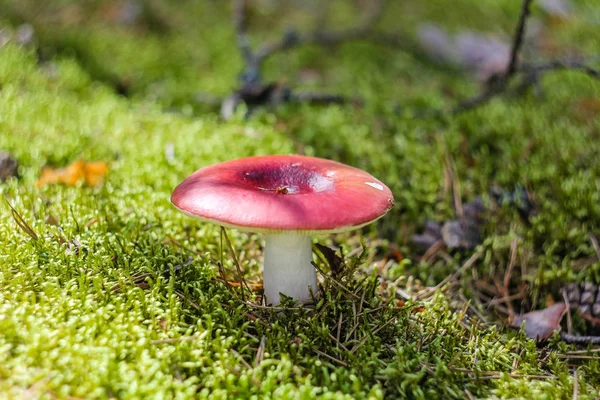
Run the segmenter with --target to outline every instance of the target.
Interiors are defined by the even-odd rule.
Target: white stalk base
[[[275,305],[280,304],[280,292],[301,302],[306,302],[311,299],[309,287],[316,296],[317,292],[316,269],[311,265],[312,257],[312,249],[310,237],[306,235],[293,233],[282,233],[280,234],[267,234],[266,239],[266,246],[264,256],[264,288],[268,303]]]

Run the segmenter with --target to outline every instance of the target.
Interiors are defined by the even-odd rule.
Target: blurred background
[[[311,33],[341,33],[367,25],[369,29],[341,41],[350,45],[341,46],[322,40],[296,50],[275,52],[259,67],[265,82],[275,82],[299,89],[318,90],[338,95],[367,98],[369,107],[396,108],[410,106],[441,106],[444,99],[451,100],[470,93],[491,76],[504,68],[510,56],[511,37],[515,29],[521,4],[517,1],[461,0],[450,4],[441,0],[419,1],[298,1],[250,0],[245,3],[245,29],[250,47],[257,49],[266,44]],[[53,0],[1,0],[0,5],[1,41],[12,40],[36,47],[41,61],[50,63],[53,58],[75,58],[95,80],[111,86],[119,93],[134,98],[154,99],[162,105],[194,113],[214,110],[235,89],[240,87],[240,74],[249,71],[236,44],[234,11],[236,2],[223,1],[149,0],[97,0],[75,1]],[[558,57],[592,55],[598,52],[597,30],[600,24],[600,7],[595,1],[541,0],[533,3],[534,14],[528,22],[524,54],[529,61]]]

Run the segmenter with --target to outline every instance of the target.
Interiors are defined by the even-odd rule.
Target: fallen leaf
[[[424,230],[422,234],[413,235],[412,240],[414,244],[424,249],[428,249],[432,246],[439,240],[442,238],[441,226],[437,223],[429,220],[425,222]]]
[[[315,245],[317,248],[325,258],[330,268],[333,278],[336,279],[341,275],[345,267],[345,263],[342,257],[338,256],[336,253],[336,251],[326,246],[316,243]]]
[[[538,214],[538,210],[537,206],[529,192],[522,186],[516,186],[512,192],[504,190],[498,187],[493,187],[491,191],[492,196],[498,205],[504,205],[514,207],[523,221],[529,224],[532,217]]]
[[[82,160],[77,160],[65,168],[59,169],[55,169],[51,167],[43,167],[40,177],[36,185],[38,187],[48,184],[61,184],[74,186],[81,182],[90,187],[96,186],[100,184],[104,176],[108,171],[108,167],[106,163],[102,162],[86,162]]]
[[[480,226],[485,208],[481,198],[477,198],[472,201],[463,205],[463,217],[445,222],[441,225],[432,221],[427,221],[422,234],[413,235],[412,240],[414,244],[427,250],[441,239],[448,248],[472,249],[481,243],[480,232]]]
[[[452,220],[445,223],[442,228],[442,237],[445,243],[448,248],[458,248],[471,249],[476,247],[480,242],[480,236],[478,224],[467,218],[463,218],[459,220]]]
[[[511,47],[509,43],[493,35],[470,32],[465,32],[457,35],[455,44],[459,62],[465,70],[470,71],[481,81],[486,81],[493,76],[502,74],[506,69],[510,60]]]
[[[463,31],[454,36],[450,36],[446,30],[439,26],[431,23],[424,23],[417,28],[417,36],[421,46],[431,59],[435,61],[453,65],[470,72],[480,81],[486,81],[493,76],[504,72],[510,60],[511,47],[509,42],[495,35],[479,32]]]
[[[435,61],[448,63],[453,61],[455,56],[452,42],[447,32],[437,25],[430,23],[424,23],[417,28],[417,36],[419,41],[427,54]]]
[[[103,162],[89,162],[84,165],[84,174],[85,184],[92,187],[99,185],[102,181],[103,177],[107,174],[108,170],[107,164]]]
[[[515,328],[520,328],[525,321],[524,331],[529,338],[535,339],[538,341],[544,341],[551,337],[554,331],[561,329],[560,322],[566,311],[567,307],[565,303],[557,303],[542,310],[532,311],[523,315],[514,317],[511,326]]]
[[[4,182],[10,177],[17,177],[18,171],[18,161],[10,154],[6,152],[0,152],[0,182]]]

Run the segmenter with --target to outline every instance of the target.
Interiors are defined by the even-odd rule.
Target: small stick
[[[233,19],[237,40],[238,46],[246,62],[250,65],[253,61],[254,57],[247,35],[247,27],[246,12],[247,4],[246,0],[236,0],[233,5]]]
[[[260,342],[256,355],[254,365],[255,368],[258,367],[263,360],[264,359],[264,355],[266,344],[266,336],[263,335]]]
[[[532,0],[523,0],[519,19],[513,38],[513,44],[511,50],[510,62],[503,77],[505,81],[511,78],[517,70],[518,60],[521,48],[524,41],[527,20],[531,12],[531,8]]]
[[[473,266],[476,261],[478,260],[481,255],[481,252],[476,252],[466,261],[464,265],[457,270],[454,274],[450,275],[443,280],[436,286],[425,291],[425,293],[416,296],[416,300],[422,300],[428,297],[435,292],[448,283],[457,279],[468,269]]]
[[[559,355],[559,358],[564,359],[585,359],[600,360],[600,357],[596,356],[580,355]]]
[[[25,220],[15,209],[11,204],[5,197],[5,201],[10,208],[13,217],[17,225],[35,241],[39,240],[39,238],[35,231],[31,227]]]
[[[252,368],[248,362],[242,357],[240,353],[233,349],[229,349],[230,352],[236,356],[247,369],[252,369]]]
[[[503,285],[504,285],[504,289],[508,292],[508,286],[509,288],[510,281],[512,274],[513,269],[516,263],[518,241],[519,240],[515,239],[511,242],[510,253],[510,258],[509,265],[505,274]]]
[[[591,78],[600,79],[600,70],[591,67],[580,61],[568,60],[552,60],[545,63],[536,65],[532,64],[525,64],[520,67],[517,72],[539,74],[543,72],[561,70],[573,70],[581,72],[591,77]]]
[[[228,246],[234,261],[239,278],[239,281],[243,283],[243,284],[249,292],[252,292],[250,288],[244,278],[239,262],[232,245],[229,239],[224,227],[221,226],[221,231],[223,235]],[[245,300],[244,289],[240,286],[241,297],[244,302]]]
[[[384,328],[389,325],[396,320],[396,317],[394,316],[385,323],[377,328],[371,333],[374,335],[376,334]],[[359,343],[350,350],[350,353],[354,353],[361,347],[365,344],[368,339],[367,335],[366,337],[363,337]]]
[[[592,353],[596,353],[600,352],[600,348],[595,348],[597,349],[592,349],[578,350],[570,351],[564,354],[565,355],[572,355],[581,354]]]
[[[199,336],[182,336],[184,337],[175,338],[171,338],[156,340],[151,341],[151,344],[169,344],[181,342],[192,341],[196,340],[200,338]]]
[[[311,261],[311,263],[323,277],[329,280],[334,283],[345,292],[351,296],[358,300],[361,298],[347,288],[342,284],[327,274],[313,261]]]
[[[573,394],[572,399],[574,400],[578,400],[579,398],[579,388],[578,375],[578,371],[579,370],[575,369],[573,378],[574,382],[573,387]]]
[[[567,332],[568,334],[572,334],[573,329],[572,324],[572,319],[570,307],[570,302],[567,295],[566,290],[562,290],[562,295],[566,305],[567,323]]]
[[[322,356],[345,367],[348,367],[348,364],[343,361],[333,357],[323,352],[316,349],[312,350],[317,354]]]
[[[561,339],[567,343],[572,344],[587,345],[591,344],[598,345],[600,344],[600,336],[580,336],[560,332]]]
[[[336,339],[337,343],[340,343],[340,339],[342,323],[343,319],[343,314],[340,313],[340,315],[337,326],[337,330]]]

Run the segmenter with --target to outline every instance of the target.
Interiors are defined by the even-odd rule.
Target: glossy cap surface
[[[259,232],[293,231],[314,232],[340,232],[365,225],[381,217],[393,206],[394,200],[391,191],[380,181],[362,170],[326,159],[295,155],[271,155],[232,160],[200,169],[184,180],[174,191],[171,198],[172,203],[186,214],[221,225]]]

